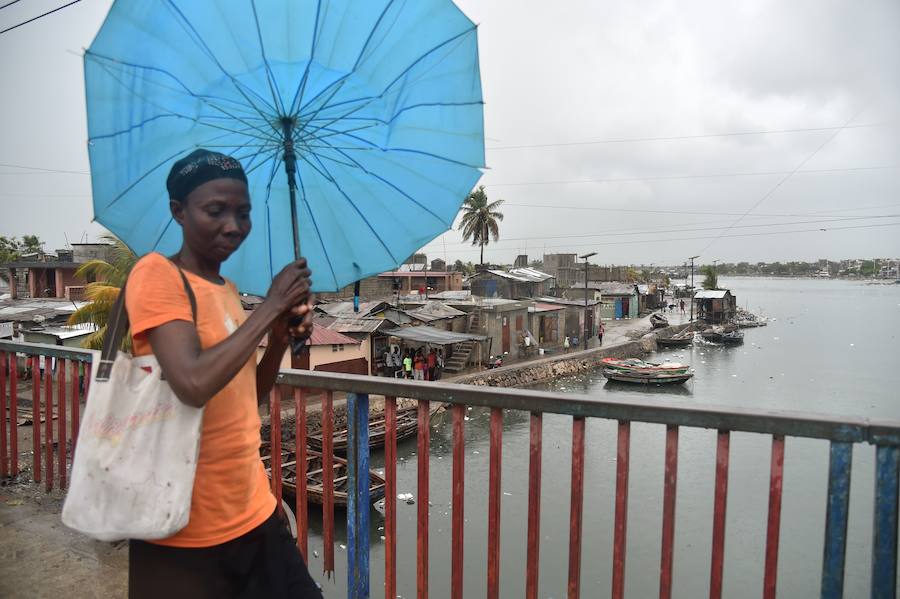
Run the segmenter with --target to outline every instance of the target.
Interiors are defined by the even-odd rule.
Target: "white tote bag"
[[[112,312],[99,362],[94,366],[85,412],[80,426],[71,475],[71,484],[62,510],[62,520],[65,525],[98,540],[108,541],[131,538],[149,540],[169,537],[188,524],[193,484],[199,450],[203,409],[189,406],[179,400],[166,381],[161,378],[161,369],[153,356],[134,358],[117,350],[128,327],[127,313],[124,306],[124,286]],[[182,276],[196,322],[196,301],[183,272]]]

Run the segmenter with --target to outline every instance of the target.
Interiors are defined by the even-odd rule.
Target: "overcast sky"
[[[894,0],[863,2],[641,2],[461,0],[457,3],[479,26],[489,168],[482,180],[491,199],[505,199],[500,243],[487,247],[485,260],[506,263],[522,252],[535,259],[545,252],[597,252],[596,263],[677,264],[698,253],[702,261],[777,260],[900,255],[900,216],[900,186],[900,4]],[[81,53],[90,43],[111,3],[106,0],[84,0],[70,8],[0,36],[2,67],[0,171],[1,235],[39,234],[50,250],[78,240],[95,239],[102,229],[92,223]],[[458,231],[450,231],[425,248],[430,257],[478,261],[478,249],[462,242]],[[0,29],[64,4],[64,0],[31,0],[0,10]],[[7,165],[29,166],[77,172],[54,175]]]

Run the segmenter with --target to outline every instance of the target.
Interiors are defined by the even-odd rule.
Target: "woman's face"
[[[205,258],[223,262],[237,249],[250,233],[251,227],[250,213],[251,205],[247,185],[241,181],[229,178],[223,178],[206,182],[193,190],[183,202],[171,201],[171,207],[173,216],[183,229],[184,242],[196,253]]]

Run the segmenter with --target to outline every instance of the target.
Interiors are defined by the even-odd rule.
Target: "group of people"
[[[565,352],[568,352],[570,348],[577,348],[579,343],[579,338],[575,336],[570,337],[566,335],[563,342],[563,348]],[[602,345],[605,328],[604,324],[600,321],[597,331],[598,345]]]
[[[392,346],[384,354],[384,360],[386,375],[396,378],[404,378],[416,380],[425,380],[432,381],[440,379],[444,366],[444,360],[443,349],[428,349],[421,347],[415,350],[408,348],[401,353],[400,347]]]

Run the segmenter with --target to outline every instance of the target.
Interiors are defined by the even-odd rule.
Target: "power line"
[[[773,186],[748,209],[734,221],[733,225],[737,225],[741,220],[749,214],[770,197],[793,175],[798,172],[827,145],[845,128],[865,110],[865,106],[846,121],[843,127],[836,130],[790,172],[788,173]],[[698,253],[702,255],[705,252],[715,243],[716,239],[713,239]]]
[[[3,34],[52,14],[77,3],[82,0],[74,0],[66,4],[37,16],[2,30],[0,30],[0,34]],[[11,2],[2,8],[4,8],[15,2]]]
[[[604,178],[535,181],[485,184],[484,187],[554,185],[592,183],[609,183],[655,181],[702,179],[763,176],[794,174],[815,174],[841,172],[866,171],[892,169],[898,168],[898,165],[887,165],[883,166],[859,167],[819,169],[811,169],[799,171],[768,171],[732,173],[683,175],[640,177]]]
[[[744,233],[720,236],[729,238],[767,236],[814,232],[829,232],[843,230],[880,228],[885,227],[900,226],[900,221],[893,223],[886,223],[867,225],[855,225],[839,227],[824,227],[783,231]],[[678,241],[689,241],[719,238],[714,236],[659,239],[649,238],[651,239],[604,242],[552,245],[546,245],[543,249],[562,248],[590,247],[614,245],[635,244],[666,243]],[[487,251],[508,251],[515,248],[497,248],[489,245],[483,248]],[[449,250],[458,254],[466,253],[479,252],[480,248],[461,250]]]
[[[73,174],[78,174],[89,175],[90,171],[81,171],[58,169],[53,169],[23,165],[4,163],[0,163],[0,167],[24,169],[31,171],[38,171],[31,173],[0,173],[1,174],[17,175],[48,173]]]
[[[19,2],[21,0],[11,0],[11,1],[7,3],[0,6],[0,10],[1,10],[15,4]]]
[[[529,208],[578,210],[648,214],[689,215],[730,216],[739,216],[743,214],[738,212],[696,211],[682,210],[646,209],[613,208],[589,206],[555,205],[535,204],[504,203],[504,206],[525,207]],[[873,206],[867,208],[859,207],[809,213],[757,213],[746,216],[753,217],[805,217],[828,212],[840,212],[870,209],[900,205],[900,203],[892,203]]]
[[[846,126],[784,129],[735,132],[673,136],[668,136],[621,138],[537,144],[498,146],[485,147],[489,150],[503,150],[526,149],[607,144],[671,141],[716,138],[773,134],[780,134],[829,131],[853,128],[863,128],[879,126],[878,122],[851,126]]]
[[[660,234],[694,232],[714,231],[732,228],[754,228],[808,224],[828,223],[887,218],[900,218],[900,214],[890,214],[886,215],[878,215],[842,217],[832,217],[825,219],[771,223],[765,223],[720,227],[681,228],[664,230],[652,229],[626,231],[610,230],[588,234],[540,236],[532,236],[512,238],[506,238],[493,243],[501,243],[505,242],[556,239],[568,239],[602,237],[614,237],[653,234]],[[469,242],[458,242],[458,245],[470,245]]]

